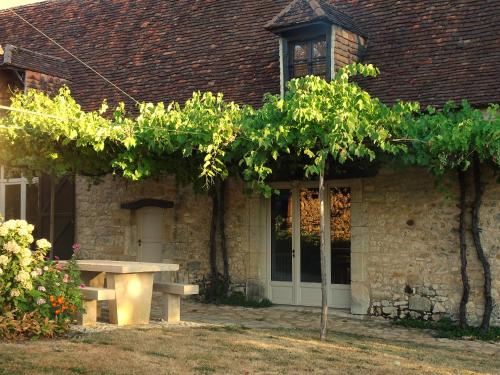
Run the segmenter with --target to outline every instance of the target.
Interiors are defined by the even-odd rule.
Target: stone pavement
[[[250,328],[265,329],[273,328],[298,329],[319,329],[320,308],[312,308],[285,306],[275,306],[259,309],[197,303],[189,301],[181,301],[181,323],[186,325],[195,324],[240,325]],[[371,318],[361,319],[344,311],[330,310],[328,326],[330,332],[338,332],[350,334],[357,334],[373,338],[450,348],[451,349],[480,352],[500,357],[500,343],[466,340],[454,340],[433,337],[432,332],[427,330],[410,329],[392,325],[389,321],[378,318]],[[154,306],[152,313],[153,321],[161,317],[159,307]],[[171,326],[164,322],[163,325]]]
[[[161,310],[159,302],[155,297],[151,314],[152,321],[150,326],[141,326],[141,329],[152,329],[160,327],[171,329],[181,329],[187,327],[197,327],[217,325],[237,325],[249,328],[262,329],[282,328],[287,329],[318,329],[319,325],[320,312],[319,308],[313,308],[286,306],[275,306],[259,309],[198,303],[191,301],[183,300],[181,304],[181,323],[171,324],[161,321]],[[331,333],[335,334],[335,332],[360,335],[366,337],[397,342],[446,348],[456,350],[485,353],[500,358],[500,343],[466,340],[454,340],[433,337],[432,332],[427,330],[410,329],[403,327],[391,325],[389,321],[378,318],[362,318],[351,315],[343,310],[330,310],[328,326]],[[124,328],[100,322],[96,327],[73,327],[73,331],[77,334],[100,331],[105,331]]]

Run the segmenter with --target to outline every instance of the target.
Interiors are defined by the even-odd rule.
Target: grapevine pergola
[[[498,171],[500,157],[498,107],[492,107],[485,116],[464,104],[459,112],[450,106],[440,110],[431,109],[422,115],[417,103],[398,103],[390,107],[372,97],[352,80],[352,76],[375,77],[379,72],[371,65],[353,64],[340,69],[330,82],[311,76],[290,81],[285,96],[266,95],[263,106],[257,109],[225,101],[221,94],[196,93],[184,104],[144,103],[137,107],[138,115],[131,119],[122,104],[109,116],[105,103],[99,112],[83,112],[65,88],[54,99],[34,91],[14,96],[13,109],[3,120],[0,129],[0,162],[29,170],[33,174],[48,173],[58,176],[73,173],[96,175],[113,172],[133,181],[168,174],[175,175],[178,181],[208,190],[212,198],[213,212],[210,235],[210,259],[212,279],[217,279],[216,244],[216,231],[218,227],[224,263],[223,280],[227,287],[229,283],[229,265],[224,232],[224,181],[231,176],[241,177],[255,190],[269,198],[274,192],[269,182],[273,175],[275,162],[281,158],[300,159],[306,178],[318,177],[319,196],[323,197],[326,166],[338,167],[348,162],[373,162],[390,158],[427,167],[433,174],[442,175],[447,170],[466,171],[472,164],[477,174],[480,163],[487,163]],[[326,338],[327,303],[324,225],[325,203],[322,198],[320,202],[321,227],[322,313],[320,338]],[[479,231],[476,224],[474,235],[475,244],[480,242]],[[480,176],[475,195],[481,193]],[[479,204],[473,217],[477,224]]]

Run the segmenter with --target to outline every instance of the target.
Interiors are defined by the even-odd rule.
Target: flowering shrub
[[[82,298],[80,290],[81,281],[76,263],[74,259],[67,262],[64,266],[57,261],[46,260],[46,255],[52,246],[47,240],[43,239],[36,241],[35,251],[29,250],[34,241],[32,234],[34,227],[23,220],[10,220],[0,224],[0,312],[2,316],[0,320],[0,336],[16,336],[11,331],[20,332],[24,336],[28,331],[30,335],[53,336],[54,332],[59,333],[66,330],[69,324],[82,307]],[[33,329],[24,327],[22,322],[29,322],[39,328]]]

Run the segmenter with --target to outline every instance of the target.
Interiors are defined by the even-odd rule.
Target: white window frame
[[[28,180],[24,177],[16,178],[6,178],[5,173],[5,169],[2,165],[0,168],[0,213],[4,219],[5,218],[6,202],[6,195],[5,197],[6,190],[6,186],[16,185],[20,185],[20,216],[22,217],[16,219],[26,220],[26,212],[27,214],[26,205],[26,199],[27,185],[30,184]],[[32,183],[38,183],[38,178],[34,177],[31,182]]]

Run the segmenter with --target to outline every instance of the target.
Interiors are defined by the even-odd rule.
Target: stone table
[[[106,280],[107,288],[114,289],[116,294],[116,299],[109,302],[110,322],[118,325],[149,324],[153,286],[154,274],[158,272],[179,271],[179,264],[152,263],[121,261],[97,260],[78,260],[77,263],[82,274],[82,278],[86,285],[96,287],[103,288]]]

